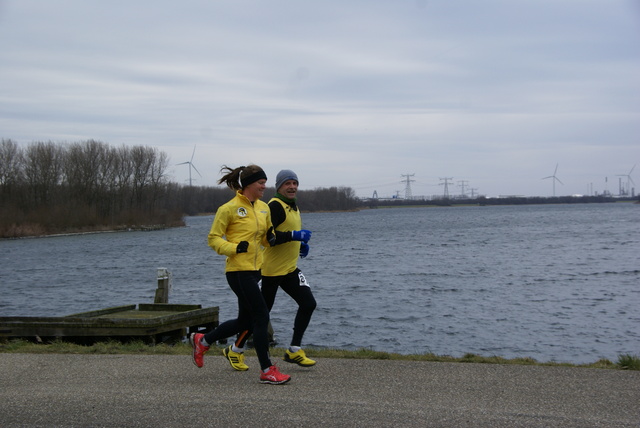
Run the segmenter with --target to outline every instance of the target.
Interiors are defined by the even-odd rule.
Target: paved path
[[[246,372],[234,372],[222,356],[206,355],[204,368],[198,369],[192,364],[190,356],[5,354],[0,353],[0,427],[58,427],[62,426],[147,427],[257,426],[264,427],[408,427],[640,427],[640,372],[575,368],[368,360],[322,359],[311,369],[280,362],[280,369],[294,378],[288,384],[276,386],[259,384],[256,357],[247,357],[251,369]]]

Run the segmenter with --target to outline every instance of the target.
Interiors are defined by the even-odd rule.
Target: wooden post
[[[157,275],[158,287],[155,296],[154,303],[162,303],[166,304],[169,300],[170,282],[170,272],[165,268],[157,268]]]

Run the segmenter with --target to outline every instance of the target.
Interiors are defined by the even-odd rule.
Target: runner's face
[[[293,199],[295,198],[297,193],[298,187],[298,182],[295,180],[291,179],[284,182],[281,186],[279,190],[279,193],[288,198]]]
[[[261,179],[253,183],[252,183],[244,188],[243,193],[249,200],[253,202],[257,200],[262,198],[266,187],[266,179]]]

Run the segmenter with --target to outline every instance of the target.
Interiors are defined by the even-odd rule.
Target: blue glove
[[[309,240],[311,236],[312,232],[308,230],[301,230],[299,231],[292,231],[292,240],[295,241],[301,241],[305,243],[307,243]]]
[[[301,258],[305,258],[308,255],[309,251],[309,245],[306,243],[302,242],[300,246],[300,256]]]

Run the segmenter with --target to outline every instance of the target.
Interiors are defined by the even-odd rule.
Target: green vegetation
[[[628,354],[624,354],[619,356],[617,364],[621,369],[628,370],[640,370],[640,357]]]
[[[310,354],[315,358],[392,360],[465,363],[517,365],[554,366],[607,369],[640,370],[640,357],[627,354],[619,356],[618,361],[614,363],[606,359],[601,359],[591,364],[578,364],[547,362],[539,362],[531,358],[521,358],[507,359],[495,356],[487,357],[470,353],[458,358],[449,356],[439,356],[431,353],[423,354],[402,354],[381,352],[368,349],[361,349],[353,351],[323,348],[307,348]],[[176,355],[190,355],[192,351],[190,344],[180,343],[173,345],[162,344],[156,345],[148,345],[142,342],[135,342],[123,343],[116,341],[102,342],[87,346],[60,341],[49,343],[35,343],[23,340],[11,340],[0,345],[0,353],[72,354],[113,354]],[[280,354],[284,350],[279,348],[272,348],[272,354]],[[222,347],[214,347],[213,354],[221,354]],[[255,356],[255,351],[251,349],[246,351],[246,356]]]

